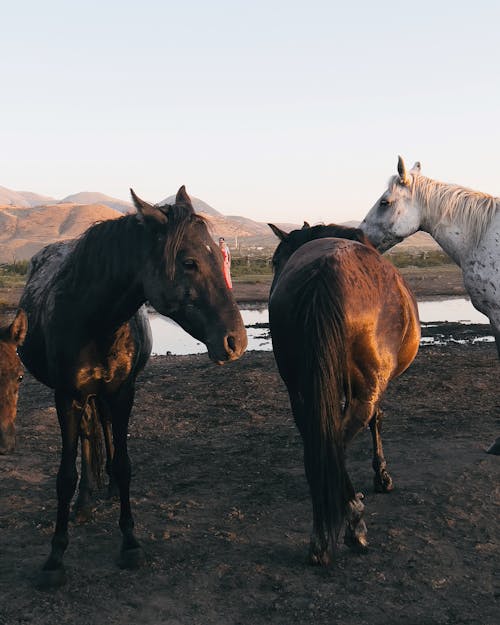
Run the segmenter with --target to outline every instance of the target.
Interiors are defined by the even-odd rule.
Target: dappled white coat
[[[420,174],[420,164],[416,163],[410,172],[406,171],[403,159],[399,157],[398,174],[390,179],[388,187],[365,217],[360,227],[376,247],[383,252],[420,229],[429,233],[462,269],[464,284],[474,306],[489,318],[500,358],[500,199],[486,194],[455,185],[435,181]]]

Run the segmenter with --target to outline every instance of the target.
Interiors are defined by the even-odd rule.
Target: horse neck
[[[439,245],[454,262],[460,266],[463,259],[470,247],[470,242],[466,234],[453,223],[443,224],[437,217],[434,222],[428,218],[423,223],[421,229],[430,234]]]
[[[120,280],[121,276],[115,276],[115,280],[107,280],[100,283],[94,283],[86,292],[78,303],[73,304],[78,307],[80,313],[91,322],[92,327],[101,327],[104,333],[115,330],[134,315],[141,305],[145,303],[145,299],[141,282],[132,276],[127,280]]]
[[[144,291],[142,283],[142,268],[143,262],[140,244],[135,250],[130,248],[125,243],[112,249],[111,243],[108,255],[105,245],[100,244],[95,250],[96,258],[89,262],[84,259],[80,260],[85,266],[76,267],[74,271],[68,278],[71,284],[70,290],[74,308],[94,325],[98,324],[105,331],[116,328],[129,319],[145,301]],[[120,224],[116,222],[118,229],[114,234],[120,236],[119,228]],[[67,298],[64,289],[60,292]],[[89,256],[92,250],[88,249]]]
[[[478,240],[477,230],[467,227],[449,210],[453,203],[454,194],[464,194],[469,191],[457,186],[439,182],[422,176],[415,176],[413,193],[421,212],[421,220],[420,229],[430,234],[443,249],[457,264],[461,265],[464,259],[477,244]]]

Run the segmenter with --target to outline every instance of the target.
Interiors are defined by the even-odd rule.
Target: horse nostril
[[[234,337],[235,336],[229,335],[227,338],[227,342],[229,349],[233,352],[237,351],[236,350],[236,341]]]

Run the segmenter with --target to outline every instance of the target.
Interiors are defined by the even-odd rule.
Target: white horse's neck
[[[429,233],[451,258],[460,266],[476,246],[488,228],[499,208],[499,202],[497,198],[461,187],[440,182],[421,176],[415,176],[414,181],[414,197],[421,210],[421,229]]]
[[[461,266],[462,259],[466,256],[468,251],[471,247],[470,237],[455,224],[443,224],[438,215],[431,216],[427,215],[422,222],[421,229],[431,235],[434,239],[453,260],[457,264]]]

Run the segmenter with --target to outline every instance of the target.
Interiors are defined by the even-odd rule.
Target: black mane
[[[340,238],[357,241],[366,245],[373,247],[366,236],[363,231],[357,228],[344,226],[335,224],[322,224],[291,231],[281,242],[276,249],[273,258],[273,266],[279,254],[281,255],[286,253],[288,257],[300,247],[309,241],[321,238],[332,237]]]
[[[97,223],[88,228],[77,240],[74,248],[68,257],[64,268],[66,285],[79,289],[89,281],[98,279],[102,283],[107,283],[119,276],[126,281],[133,280],[138,265],[142,264],[146,255],[163,255],[163,264],[172,278],[175,267],[175,257],[188,225],[193,219],[204,220],[195,214],[191,205],[181,203],[157,207],[168,217],[164,224],[151,217],[141,217],[135,213]]]

